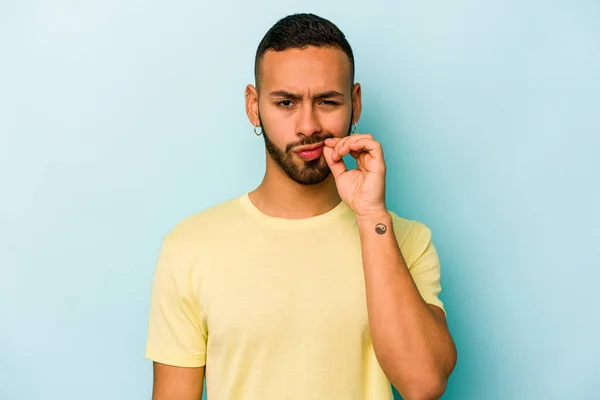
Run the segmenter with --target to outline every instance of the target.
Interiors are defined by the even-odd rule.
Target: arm
[[[202,395],[205,367],[190,368],[182,367],[177,367],[154,362],[153,366],[154,372],[154,376],[152,400],[202,400]]]
[[[423,298],[427,297],[429,302],[437,302],[439,260],[428,238],[425,243],[418,246],[419,258],[409,267],[405,262],[393,230],[393,220],[385,205],[386,167],[381,144],[369,134],[359,134],[338,138],[325,139],[323,153],[334,177],[339,196],[356,214],[360,236],[366,291],[369,324],[374,350],[380,365],[388,378],[406,400],[438,399],[443,393],[456,361],[456,349],[447,327],[443,310],[434,306],[429,306]],[[342,158],[349,154],[356,159],[357,168],[348,170]],[[383,224],[381,229],[377,229],[379,224]]]
[[[167,236],[164,240],[156,267],[152,284],[146,353],[146,357],[153,361],[154,378],[152,400],[201,400],[205,371],[206,337],[201,327],[201,315],[197,298],[198,290],[193,285],[192,272],[187,258],[182,258]]]
[[[444,393],[448,378],[454,368],[457,356],[455,346],[447,327],[444,311],[436,306],[427,304],[423,299],[414,281],[402,255],[393,230],[393,220],[388,212],[381,211],[373,215],[362,216],[357,219],[360,234],[366,287],[369,321],[374,349],[379,362],[387,377],[406,400],[421,399],[438,399]],[[385,224],[385,231],[379,234],[375,229],[378,224]]]

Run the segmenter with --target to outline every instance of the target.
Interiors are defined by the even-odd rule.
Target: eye
[[[323,103],[322,104],[329,106],[335,106],[340,104],[334,101],[329,100],[325,100],[321,102]]]
[[[278,101],[277,105],[282,107],[287,108],[291,107],[293,105],[292,101],[288,100],[284,100],[279,102]]]

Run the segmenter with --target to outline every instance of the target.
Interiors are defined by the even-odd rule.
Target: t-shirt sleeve
[[[206,339],[201,331],[199,307],[190,277],[189,266],[182,262],[168,236],[165,236],[155,269],[151,289],[148,334],[145,357],[159,363],[182,367],[200,367],[206,364]]]
[[[445,312],[443,303],[438,296],[442,290],[440,280],[441,272],[438,254],[432,240],[431,230],[426,226],[421,223],[415,221],[411,227],[403,247],[405,247],[409,256],[405,259],[413,279],[419,291],[425,302],[439,307]]]

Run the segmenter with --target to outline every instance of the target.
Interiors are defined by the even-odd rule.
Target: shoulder
[[[217,204],[191,215],[176,223],[172,229],[165,235],[165,239],[175,248],[180,252],[186,252],[197,249],[199,245],[205,244],[215,237],[221,236],[220,233],[226,230],[238,221],[244,216],[238,197]]]

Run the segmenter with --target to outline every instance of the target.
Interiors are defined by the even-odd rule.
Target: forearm
[[[425,302],[419,292],[401,253],[394,234],[391,215],[385,211],[377,214],[357,219],[360,233],[366,287],[369,322],[374,349],[381,366],[392,383],[406,399],[417,398],[437,398],[443,393],[449,375],[454,365],[455,355],[455,348],[443,318],[439,318]],[[375,230],[379,223],[385,225],[385,233],[379,233]]]

